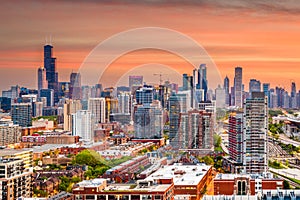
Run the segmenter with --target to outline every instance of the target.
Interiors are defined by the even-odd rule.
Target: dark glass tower
[[[76,73],[72,72],[70,76],[70,96],[73,100],[74,99],[80,100],[82,98],[81,83],[81,77],[80,73]]]
[[[235,103],[234,105],[238,107],[242,108],[243,104],[243,99],[242,95],[243,97],[242,80],[242,68],[240,67],[236,67],[235,69],[234,86],[234,94],[235,96],[234,101],[235,99]]]
[[[223,86],[225,90],[225,97],[226,95],[225,99],[226,98],[225,102],[228,107],[230,104],[230,91],[229,93],[230,85],[230,81],[228,77],[226,76],[224,79],[224,84]]]
[[[48,82],[48,89],[53,89],[54,91],[54,101],[55,103],[58,102],[58,75],[56,71],[56,58],[52,57],[52,50],[53,46],[49,45],[45,45],[44,48],[44,66],[46,70],[46,78]]]

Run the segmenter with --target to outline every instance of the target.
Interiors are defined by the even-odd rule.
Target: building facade
[[[263,92],[253,92],[250,99],[246,99],[244,105],[243,138],[244,136],[243,153],[243,161],[244,171],[251,174],[256,173],[260,174],[266,172],[268,168],[268,155],[267,142],[268,120],[268,110],[267,99]]]

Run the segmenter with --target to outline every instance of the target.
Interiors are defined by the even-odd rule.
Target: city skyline
[[[26,2],[20,2],[18,6],[8,2],[3,3],[1,9],[4,16],[14,16],[9,18],[3,17],[1,22],[3,26],[1,39],[2,45],[0,49],[2,56],[0,60],[1,85],[0,90],[7,90],[9,86],[17,84],[31,88],[37,88],[36,71],[43,63],[42,47],[46,36],[49,42],[51,35],[54,48],[54,55],[57,59],[57,69],[60,75],[59,81],[66,81],[72,71],[76,72],[84,59],[93,48],[102,41],[119,32],[135,28],[154,26],[166,28],[178,31],[194,39],[205,48],[216,64],[221,74],[221,80],[227,75],[232,82],[234,74],[234,67],[239,66],[243,67],[243,78],[246,89],[250,79],[254,78],[264,83],[270,82],[272,88],[276,84],[289,90],[292,81],[299,85],[297,67],[299,62],[297,53],[298,49],[297,40],[300,30],[296,23],[299,18],[299,5],[290,1],[283,3],[276,1],[271,3],[266,1],[260,2],[256,1],[249,3],[237,0],[225,3],[218,1],[211,1],[203,2],[189,1],[184,4],[178,1],[173,4],[166,1],[156,2],[143,1],[139,3],[114,1],[101,3],[90,1],[85,3],[75,2],[65,2],[61,3],[46,1],[42,3],[34,1]],[[157,63],[169,66],[174,68],[181,67],[187,72],[191,71],[187,63],[178,57],[164,51],[135,51],[121,57],[112,64],[124,68],[152,63],[154,58]],[[151,77],[157,83],[159,77]],[[199,65],[206,62],[199,60]],[[180,45],[179,41],[173,45]],[[42,8],[47,7],[47,12]]]

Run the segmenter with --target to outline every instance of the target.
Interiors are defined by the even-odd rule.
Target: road
[[[291,144],[297,147],[300,146],[300,142],[295,141],[289,138],[285,135],[283,134],[279,134],[279,139],[282,143],[287,144]]]

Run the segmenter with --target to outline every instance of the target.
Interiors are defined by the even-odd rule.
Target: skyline
[[[45,37],[52,35],[52,44],[54,48],[54,55],[57,59],[57,67],[59,74],[59,81],[68,81],[70,72],[77,70],[84,59],[97,44],[113,35],[129,29],[153,26],[166,28],[178,31],[194,39],[203,46],[216,64],[223,80],[226,75],[230,78],[230,85],[233,85],[234,67],[239,66],[243,67],[243,82],[248,89],[248,83],[251,78],[259,79],[262,83],[270,82],[272,87],[276,85],[285,87],[289,92],[292,80],[299,84],[297,78],[300,72],[297,67],[300,61],[298,54],[300,48],[298,38],[300,27],[296,25],[300,17],[300,6],[294,1],[288,1],[284,3],[280,1],[254,1],[250,3],[237,0],[225,3],[221,1],[215,0],[211,1],[190,1],[183,3],[176,1],[172,3],[168,1],[142,1],[138,3],[131,1],[107,1],[100,3],[96,1],[90,1],[83,3],[79,1],[67,2],[38,1],[22,2],[17,1],[9,2],[2,2],[1,11],[1,44],[0,72],[1,76],[0,85],[0,90],[7,90],[12,85],[18,84],[30,88],[37,88],[36,76],[38,67],[43,64],[43,54],[42,49],[45,42]],[[147,65],[155,58],[157,63],[169,66],[179,66],[186,69],[185,73],[191,73],[189,66],[181,59],[173,55],[156,50],[155,52],[143,51],[132,52],[115,61],[112,65],[121,66],[127,69],[133,65]],[[153,77],[154,82],[158,82],[158,77]],[[174,43],[177,47],[181,43]],[[200,60],[199,65],[204,62]]]

